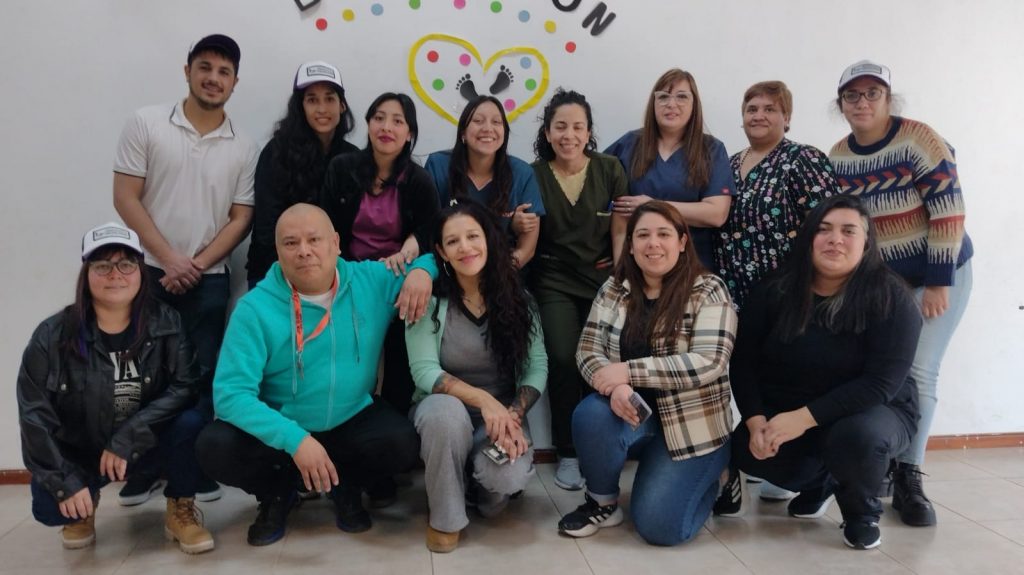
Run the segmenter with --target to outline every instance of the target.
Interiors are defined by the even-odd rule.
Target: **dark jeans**
[[[147,266],[150,279],[150,288],[156,297],[176,310],[180,315],[187,335],[197,350],[197,359],[200,369],[200,408],[209,410],[209,416],[212,420],[212,404],[211,395],[213,375],[226,324],[227,308],[230,292],[230,273],[204,274],[198,285],[181,295],[171,294],[158,282],[165,274],[161,269],[151,266]]]
[[[170,498],[193,497],[199,484],[201,473],[196,457],[195,447],[197,438],[207,422],[206,416],[194,407],[185,411],[157,432],[158,445],[134,462],[129,460],[127,471],[129,477],[159,465],[165,468],[168,482],[163,494]],[[48,526],[64,525],[76,521],[65,517],[59,512],[59,501],[34,479],[31,483],[32,513],[36,520]],[[110,481],[97,473],[85,479],[95,502],[99,490]],[[78,463],[85,469],[97,469],[99,458],[98,454],[95,461]]]
[[[384,402],[376,401],[339,426],[323,432],[311,432],[312,436],[323,445],[336,468],[342,485],[349,488],[364,488],[383,478],[411,469],[419,460],[419,438],[411,422]],[[197,456],[204,471],[218,482],[238,487],[262,500],[287,494],[301,484],[300,476],[291,456],[283,450],[274,449],[253,436],[222,420],[218,420],[207,426],[197,441]]]
[[[891,459],[907,447],[916,428],[916,424],[910,415],[885,405],[880,405],[807,431],[803,436],[782,445],[777,456],[764,460],[755,459],[749,449],[750,434],[744,422],[733,433],[733,463],[741,470],[789,490],[808,493],[819,492],[822,499],[834,489],[844,520],[878,521],[883,510],[877,494]]]
[[[383,379],[380,393],[380,397],[400,413],[409,413],[415,388],[411,374],[405,340],[405,322],[396,317],[387,330],[383,345]]]

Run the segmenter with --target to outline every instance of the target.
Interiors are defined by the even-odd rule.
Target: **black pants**
[[[380,397],[400,413],[409,413],[415,388],[410,370],[407,350],[405,340],[405,321],[396,317],[388,327],[383,346],[383,379],[381,388]]]
[[[323,445],[336,468],[343,488],[358,489],[371,486],[378,480],[410,469],[417,463],[419,455],[419,437],[410,421],[385,403],[378,400],[340,425],[324,432],[312,432],[312,436]],[[253,436],[224,421],[218,420],[206,427],[197,440],[196,451],[201,466],[210,477],[222,483],[240,488],[262,500],[287,494],[301,484],[301,479],[291,456],[284,451],[272,448]]]
[[[916,430],[916,422],[911,415],[884,404],[807,431],[803,436],[782,445],[777,456],[764,460],[755,459],[749,449],[750,434],[744,422],[733,432],[733,464],[743,471],[791,491],[824,494],[834,489],[844,520],[878,521],[883,507],[876,496],[891,459],[906,448]]]

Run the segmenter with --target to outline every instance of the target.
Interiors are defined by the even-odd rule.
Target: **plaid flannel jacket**
[[[696,279],[676,345],[662,339],[652,344],[653,356],[628,361],[629,383],[632,387],[657,389],[657,407],[669,453],[674,461],[710,453],[724,444],[732,432],[731,390],[727,370],[735,339],[737,320],[724,282],[715,275],[705,274]],[[608,364],[620,362],[620,336],[626,317],[627,301],[630,291],[628,282],[620,284],[610,277],[598,292],[579,341],[576,357],[580,371],[586,381],[591,382],[595,372]]]

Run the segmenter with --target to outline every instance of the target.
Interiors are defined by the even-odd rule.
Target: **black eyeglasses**
[[[866,91],[860,91],[852,89],[844,91],[842,94],[843,101],[849,104],[855,104],[859,102],[862,96],[870,102],[878,101],[885,93],[885,90],[876,87],[872,87]]]
[[[112,262],[107,260],[102,260],[90,262],[89,269],[94,273],[100,276],[109,276],[115,268],[123,275],[129,275],[135,272],[139,268],[139,264],[135,261],[127,259],[123,259],[116,262]]]

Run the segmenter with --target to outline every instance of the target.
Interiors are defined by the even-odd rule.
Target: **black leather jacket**
[[[136,359],[142,383],[140,410],[114,429],[114,366],[94,321],[86,333],[87,357],[85,361],[60,349],[64,312],[53,315],[37,327],[24,353],[17,381],[17,393],[24,463],[33,476],[60,502],[86,486],[90,477],[97,475],[100,455],[105,448],[131,463],[157,445],[157,427],[168,422],[195,403],[198,393],[198,368],[193,347],[186,337],[178,313],[164,304],[157,304],[149,316],[146,339]]]

